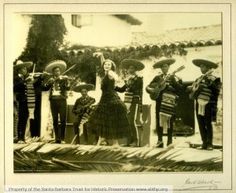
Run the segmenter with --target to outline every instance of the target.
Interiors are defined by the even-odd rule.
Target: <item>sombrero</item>
[[[55,61],[50,61],[52,62],[48,63],[45,69],[46,72],[51,73],[52,73],[52,71],[55,67],[59,67],[61,70],[61,72],[64,72],[66,70],[67,66],[65,62],[61,60],[53,60]]]
[[[134,66],[136,70],[136,71],[140,71],[144,69],[145,65],[144,67],[144,64],[137,60],[133,59],[125,59],[121,61],[121,67],[127,69],[131,66]]]
[[[15,66],[14,64],[14,70],[17,70],[23,67],[29,68],[30,67],[33,65],[33,62],[30,61],[24,62],[20,60],[18,60],[16,64]]]
[[[218,66],[218,64],[208,60],[204,59],[196,59],[192,60],[193,64],[199,67],[203,64],[204,65],[210,68],[217,68]]]
[[[76,92],[81,92],[82,90],[83,89],[87,89],[85,90],[89,91],[94,89],[94,85],[92,84],[80,84],[76,86],[73,90]]]
[[[171,64],[175,63],[176,60],[172,58],[163,58],[161,59],[153,65],[153,68],[160,68],[165,64],[171,65]]]

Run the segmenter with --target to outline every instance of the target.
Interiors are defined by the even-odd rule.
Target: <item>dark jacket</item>
[[[54,83],[47,84],[47,82],[43,84],[43,89],[46,90],[50,90],[49,100],[50,98],[50,100],[54,98],[52,95],[53,89],[54,84],[58,83],[60,88],[60,96],[56,97],[57,98],[66,99],[67,97],[67,91],[70,90],[70,87],[67,79],[58,79],[53,82]]]
[[[207,108],[211,108],[211,112],[212,120],[215,121],[216,121],[217,113],[217,109],[218,97],[220,92],[221,86],[221,82],[220,78],[217,77],[212,75],[207,75],[209,76],[204,77],[200,84],[199,88],[199,92],[198,93],[200,94],[202,89],[207,87],[211,92],[209,103],[208,102]],[[199,78],[195,80],[197,81],[200,77]],[[198,97],[197,95],[196,100]],[[197,104],[198,106],[198,103]]]
[[[14,79],[14,91],[16,98],[17,101],[22,102],[27,102],[27,81],[25,81],[25,76],[24,78],[17,75]],[[41,100],[41,94],[45,89],[44,85],[43,87],[43,81],[44,79],[41,74],[40,76],[36,77],[34,77],[33,83],[35,98],[35,100],[40,102]]]
[[[210,103],[217,103],[219,94],[220,92],[221,87],[221,83],[220,78],[217,77],[212,75],[209,75],[205,77],[204,78],[201,82],[200,85],[199,90],[200,88],[200,92],[202,88],[203,90],[203,86],[201,84],[202,83],[207,86],[207,88],[211,90]],[[200,77],[199,78],[195,80],[197,81]]]
[[[119,92],[128,92],[133,94],[133,97],[137,97],[139,98],[138,102],[141,109],[142,104],[143,88],[143,77],[140,77],[136,75],[135,76],[131,78],[127,81],[125,82],[124,86],[120,87],[115,87],[115,90]]]
[[[160,104],[162,100],[162,96],[164,92],[169,92],[173,93],[177,95],[179,95],[180,92],[183,92],[183,89],[182,80],[175,76],[171,76],[168,80],[167,78],[167,85],[160,93],[157,99],[156,100],[157,104],[161,105]],[[163,80],[164,74],[162,74],[154,77],[154,78],[147,87],[146,91],[150,94],[149,90],[148,88],[152,88],[157,84],[161,82]]]
[[[72,112],[75,114],[79,115],[83,115],[91,105],[95,103],[95,99],[89,96],[88,96],[85,98],[81,97],[77,99],[73,107]]]
[[[25,79],[26,78],[23,78],[17,75],[14,79],[14,92],[16,96],[16,100],[19,102],[27,102],[27,85]]]

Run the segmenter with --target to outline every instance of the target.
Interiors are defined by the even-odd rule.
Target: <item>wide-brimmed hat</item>
[[[73,90],[76,92],[80,92],[84,89],[88,90],[86,91],[94,90],[94,85],[92,84],[80,84],[76,86]]]
[[[165,64],[171,65],[171,64],[175,63],[176,60],[172,58],[163,58],[161,59],[154,64],[153,67],[154,68],[160,68]]]
[[[145,67],[143,63],[137,60],[133,59],[125,59],[121,61],[121,68],[127,69],[131,66],[135,66],[133,67],[137,70],[135,71],[140,71],[144,69],[144,67]]]
[[[218,66],[218,64],[209,60],[205,59],[196,59],[192,60],[193,64],[199,67],[202,65],[204,65],[210,68],[217,68]]]
[[[55,60],[50,62],[49,62],[46,67],[45,70],[46,72],[51,73],[52,73],[52,72],[55,67],[59,67],[62,73],[63,72],[66,70],[67,66],[65,62],[61,60]]]
[[[30,67],[33,65],[33,62],[30,61],[24,62],[20,60],[19,59],[16,63],[16,65],[14,65],[14,70],[17,70],[23,67],[29,68]]]

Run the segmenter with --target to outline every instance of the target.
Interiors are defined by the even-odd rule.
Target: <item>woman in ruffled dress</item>
[[[104,71],[104,76],[101,82],[101,87],[102,93],[101,98],[97,106],[91,116],[88,123],[89,128],[93,129],[99,137],[98,140],[97,145],[107,145],[107,140],[111,140],[114,146],[119,146],[118,139],[121,138],[127,137],[129,129],[129,122],[127,116],[127,110],[125,104],[121,100],[117,93],[114,89],[115,87],[115,82],[119,79],[115,72],[116,66],[113,61],[108,59],[104,59],[103,54],[98,52],[93,55],[101,59],[102,68]]]

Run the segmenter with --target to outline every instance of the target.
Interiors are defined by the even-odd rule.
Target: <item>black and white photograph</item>
[[[20,36],[22,43],[13,62],[14,76],[13,86],[14,100],[14,172],[143,172],[222,171],[222,98],[222,22],[220,13],[163,13],[141,14],[79,14],[15,14],[16,20],[25,32],[24,37]]]
[[[227,15],[217,7],[216,11],[203,9],[190,6],[195,11],[179,11],[164,7],[164,11],[153,10],[133,11],[119,8],[109,11],[100,11],[102,7],[95,11],[78,6],[80,10],[75,7],[58,11],[57,5],[49,7],[31,11],[28,5],[21,11],[23,5],[5,4],[5,59],[8,63],[4,65],[9,74],[5,81],[5,95],[5,120],[11,120],[5,123],[4,135],[11,137],[4,140],[8,145],[4,152],[12,154],[6,161],[12,164],[11,175],[19,177],[23,175],[32,176],[44,175],[48,176],[79,175],[94,175],[98,178],[101,173],[105,179],[115,175],[134,176],[150,174],[154,176],[169,175],[174,179],[177,174],[180,182],[182,174],[185,180],[178,186],[173,185],[173,190],[205,190],[212,190],[221,188],[220,180],[199,181],[193,180],[188,175],[206,176],[222,175],[232,167],[230,157],[226,157],[231,150],[232,134],[231,105],[232,99],[230,73],[231,66],[229,37],[225,37],[225,30],[231,28],[225,22]],[[165,183],[172,186],[174,181]],[[14,6],[20,10],[14,11]]]

